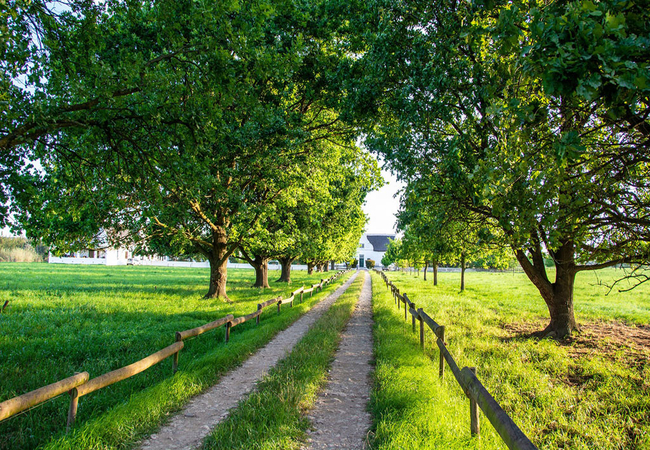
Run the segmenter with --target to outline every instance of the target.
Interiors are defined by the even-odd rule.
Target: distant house
[[[157,265],[166,266],[171,265],[208,267],[208,262],[197,262],[190,260],[177,261],[178,259],[165,256],[156,255],[146,256],[135,254],[135,246],[123,247],[125,246],[113,247],[109,244],[108,236],[106,231],[101,231],[95,236],[94,240],[96,247],[93,249],[87,249],[71,252],[57,257],[50,252],[48,262],[55,264],[74,264],[115,266],[124,265]]]
[[[381,261],[387,249],[389,242],[395,238],[395,234],[364,234],[361,238],[358,246],[356,257],[358,261],[359,267],[365,267],[365,262],[369,259],[373,260],[377,266],[381,266]]]

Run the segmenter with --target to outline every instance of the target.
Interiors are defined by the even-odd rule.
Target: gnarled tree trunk
[[[308,264],[307,262],[307,267],[308,275],[312,275],[313,273],[314,268],[314,264],[310,262]]]
[[[550,323],[541,333],[545,336],[552,336],[561,338],[569,336],[575,331],[580,331],[575,316],[573,302],[573,289],[577,272],[575,260],[573,240],[564,240],[559,249],[552,254],[556,269],[556,275],[555,282],[551,283],[547,277],[541,247],[529,249],[530,259],[523,250],[519,249],[515,251],[516,256],[525,273],[531,281],[538,289],[547,306],[550,316]]]
[[[428,262],[429,261],[425,261],[424,267],[424,271],[423,280],[426,281],[427,279]]]
[[[229,253],[227,243],[226,230],[222,227],[218,227],[212,234],[212,251],[207,255],[210,266],[210,276],[209,289],[203,298],[223,298],[229,301],[226,291],[227,277],[227,265]]]
[[[255,270],[256,279],[253,287],[264,288],[269,288],[268,277],[268,258],[264,258],[258,255],[255,255],[255,259],[251,263],[251,264]]]
[[[437,286],[438,284],[438,263],[437,261],[433,261],[433,282],[434,286]]]
[[[287,283],[291,282],[291,265],[294,259],[295,258],[286,257],[282,258],[278,258],[281,265],[281,273],[280,278],[275,282],[287,282]]]

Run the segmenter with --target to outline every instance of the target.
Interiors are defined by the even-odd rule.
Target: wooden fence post
[[[480,437],[479,411],[477,402],[470,396],[470,412],[471,428],[471,432],[472,436]],[[469,370],[476,376],[476,367],[469,367]]]
[[[408,306],[409,305],[408,298],[406,293],[405,292],[402,296],[404,300],[404,317],[405,321],[407,320]]]
[[[261,313],[256,317],[256,325],[259,325],[260,321]],[[262,305],[260,304],[257,305],[257,309],[258,311],[262,310]]]
[[[232,323],[233,322],[229,321],[226,323],[225,334],[225,341],[226,343],[229,342]]]
[[[418,311],[418,316],[420,336],[420,345],[424,352],[424,322],[422,317],[421,315],[422,309],[421,307]]]
[[[445,326],[439,326],[436,333],[436,334],[443,344],[444,345],[446,345],[445,338]],[[442,380],[444,373],[444,364],[445,362],[443,353],[440,350],[439,374],[439,376]]]
[[[415,332],[416,330],[416,319],[415,315],[412,314],[412,332]],[[417,312],[416,306],[415,303],[412,303],[412,309]]]
[[[174,375],[176,373],[178,369],[179,355],[180,349],[179,351],[175,352],[173,357],[172,366],[172,371]],[[178,342],[182,341],[181,333],[180,332],[176,332],[176,342]]]
[[[77,412],[78,406],[78,391],[76,387],[69,391],[70,398],[70,402],[66,429],[66,433],[70,432],[71,427],[73,426],[76,419]]]
[[[300,294],[300,303],[304,302],[303,301],[303,291],[301,291]]]
[[[281,308],[282,300],[279,300],[277,303],[277,309],[278,315],[281,311]]]

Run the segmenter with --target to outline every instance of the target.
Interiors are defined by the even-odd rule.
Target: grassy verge
[[[87,371],[94,377],[136,361],[172,343],[175,331],[191,328],[231,313],[237,316],[255,311],[256,303],[318,281],[322,274],[309,275],[295,271],[292,286],[275,282],[270,290],[250,289],[254,275],[252,270],[229,270],[229,294],[235,303],[201,299],[208,281],[208,270],[150,267],[120,267],[60,266],[41,264],[0,264],[0,301],[9,300],[11,304],[0,318],[0,359],[0,401],[69,376],[76,371]],[[259,328],[252,321],[233,328],[230,344],[225,345],[221,328],[188,341],[180,356],[180,372],[171,378],[171,359],[138,375],[80,399],[77,425],[71,435],[63,436],[67,411],[67,396],[63,396],[0,424],[0,449],[28,449],[44,446],[51,448],[128,448],[144,434],[156,428],[170,412],[178,409],[192,396],[210,386],[226,371],[242,362],[251,352],[262,346],[345,280],[345,276],[293,309],[285,306],[279,315],[271,308],[264,313]]]
[[[414,302],[445,326],[449,348],[460,366],[477,366],[479,377],[494,397],[539,448],[604,449],[650,449],[650,364],[648,348],[602,336],[582,337],[570,342],[528,339],[522,331],[542,327],[547,317],[542,300],[520,275],[474,273],[468,274],[468,290],[458,294],[458,274],[441,274],[439,287],[410,275],[390,272],[388,277]],[[377,366],[372,401],[376,430],[373,448],[381,449],[440,448],[506,448],[483,415],[480,441],[469,437],[468,401],[448,371],[442,384],[437,375],[437,349],[433,349],[433,334],[427,331],[427,358],[418,348],[418,338],[393,304],[390,294],[383,288],[374,291],[375,333]],[[576,310],[579,320],[587,330],[593,323],[630,330],[645,330],[634,326],[648,323],[647,294],[644,290],[605,297],[606,290],[597,284],[595,277],[581,277],[576,290]],[[598,276],[614,279],[618,274],[604,272]],[[373,274],[375,286],[379,286],[381,278]]]
[[[289,356],[280,362],[259,385],[257,390],[232,411],[228,418],[216,428],[206,440],[203,449],[297,449],[304,445],[305,434],[310,425],[304,414],[305,409],[312,407],[317,397],[318,391],[326,381],[327,372],[340,340],[340,334],[351,316],[360,293],[364,275],[360,275],[346,292],[336,302],[314,325],[295,347]]]

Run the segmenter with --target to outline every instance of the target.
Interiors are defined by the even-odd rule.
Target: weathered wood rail
[[[476,368],[472,367],[459,368],[453,357],[449,351],[445,339],[445,327],[437,323],[421,308],[416,308],[415,304],[390,281],[384,272],[374,269],[381,276],[386,286],[390,291],[399,310],[404,303],[404,319],[407,320],[409,312],[412,319],[412,331],[416,332],[416,322],[419,323],[419,337],[421,349],[425,348],[425,324],[435,335],[440,357],[439,362],[439,377],[443,378],[445,363],[449,367],[456,380],[470,401],[470,431],[472,435],[480,436],[479,414],[478,410],[479,406],[483,412],[509,449],[514,450],[533,450],[537,448],[520,429],[487,390],[476,376]]]
[[[231,329],[235,326],[255,318],[258,325],[264,308],[276,304],[278,313],[281,313],[281,305],[289,303],[292,307],[295,299],[299,295],[302,303],[304,293],[312,293],[316,288],[322,291],[323,287],[337,279],[348,270],[337,272],[332,276],[306,289],[302,287],[292,292],[288,298],[284,299],[280,296],[261,303],[257,305],[257,310],[247,315],[236,318],[231,314],[192,329],[176,332],[174,343],[136,362],[91,379],[88,372],[83,372],[13,398],[0,402],[0,422],[67,392],[70,397],[70,402],[67,421],[67,432],[74,424],[77,413],[79,398],[106,387],[136,375],[168,358],[173,355],[172,374],[177,373],[180,352],[185,346],[184,340],[197,336],[225,325],[225,341],[229,342]]]

